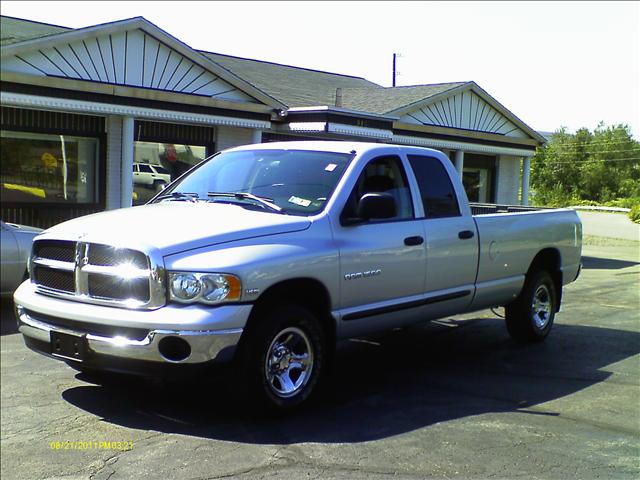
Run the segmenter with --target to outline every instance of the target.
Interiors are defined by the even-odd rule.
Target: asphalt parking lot
[[[135,381],[119,381],[103,384],[92,383],[63,364],[42,357],[26,349],[16,331],[10,307],[5,301],[1,319],[1,475],[3,479],[68,479],[179,478],[183,479],[256,478],[328,479],[339,478],[415,478],[638,479],[640,475],[640,251],[638,242],[592,239],[584,250],[582,278],[565,289],[564,307],[546,343],[521,347],[510,341],[502,320],[490,311],[455,317],[375,338],[349,342],[339,354],[334,371],[317,402],[286,418],[264,418],[246,411],[235,402],[226,382],[216,379],[189,386],[161,387]],[[91,449],[56,449],[56,442],[85,442]],[[100,446],[102,442],[124,442],[132,448],[122,451]]]

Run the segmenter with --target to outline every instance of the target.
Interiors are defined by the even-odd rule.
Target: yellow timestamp
[[[133,441],[50,441],[49,444],[50,448],[54,450],[108,450],[127,451],[133,449]]]

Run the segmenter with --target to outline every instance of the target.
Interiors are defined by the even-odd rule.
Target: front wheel
[[[295,305],[288,305],[270,310],[264,317],[257,319],[258,323],[248,339],[245,357],[248,386],[252,398],[268,408],[279,410],[288,410],[296,407],[308,399],[316,387],[325,363],[325,336],[315,313],[303,307]]]
[[[538,271],[527,277],[522,291],[516,300],[505,308],[506,326],[511,337],[520,342],[535,342],[542,341],[547,337],[553,326],[557,305],[556,301],[557,297],[555,285],[549,273],[545,271]]]

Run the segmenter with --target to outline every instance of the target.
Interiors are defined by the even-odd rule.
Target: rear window
[[[445,168],[438,159],[431,157],[416,155],[408,155],[409,162],[416,177],[419,187],[426,218],[441,218],[459,216],[460,212],[455,191],[448,174]]]

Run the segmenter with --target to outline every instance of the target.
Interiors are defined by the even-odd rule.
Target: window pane
[[[343,216],[348,218],[357,216],[358,203],[362,196],[368,193],[387,193],[393,196],[396,202],[397,215],[386,220],[408,219],[414,217],[414,212],[405,172],[399,157],[389,156],[377,158],[368,163],[360,176],[343,212]]]
[[[77,204],[98,202],[97,173],[98,139],[94,138],[2,131],[0,145],[0,186],[2,202],[21,202],[62,203]]]
[[[409,155],[408,158],[417,180],[420,190],[426,217],[429,218],[436,218],[456,216],[460,216],[456,195],[452,183],[446,170],[439,160],[435,158],[415,155]]]
[[[176,179],[193,166],[205,159],[207,147],[203,146],[137,141],[134,146],[134,162],[139,164],[139,174],[133,177],[133,205],[144,204],[154,196],[162,186]]]

